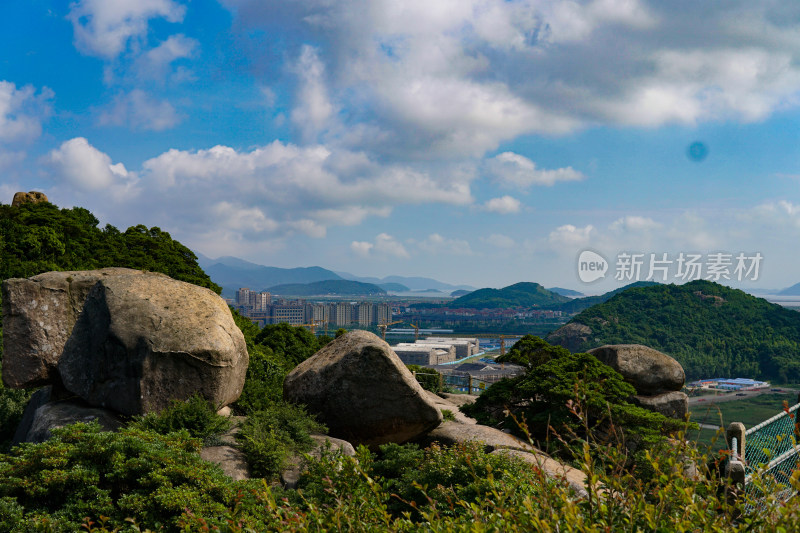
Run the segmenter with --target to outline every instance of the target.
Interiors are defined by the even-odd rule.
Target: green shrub
[[[107,516],[112,527],[125,527],[127,516],[136,519],[140,526],[177,532],[179,519],[187,509],[200,516],[215,516],[228,514],[237,496],[236,486],[216,466],[201,460],[198,454],[201,441],[190,438],[186,430],[165,435],[127,427],[118,433],[103,432],[97,423],[77,424],[53,430],[53,438],[41,444],[25,444],[14,448],[8,456],[0,456],[0,524],[15,524],[10,532],[36,531],[32,524],[39,522],[49,522],[53,526],[42,531],[77,532],[86,517]]]
[[[286,465],[286,461],[292,456],[307,452],[312,449],[314,442],[310,437],[310,433],[323,433],[328,430],[324,425],[319,423],[300,406],[282,402],[272,404],[265,409],[250,414],[237,435],[238,439],[247,458],[252,474],[269,479],[276,477]]]
[[[423,367],[418,365],[405,365],[411,372],[415,374],[416,379],[424,389],[434,393],[438,393],[443,391],[443,382],[442,375],[437,371],[435,369]]]
[[[33,390],[27,390],[6,388],[0,382],[0,452],[5,451],[8,449],[17,427],[21,420],[25,408],[32,394]]]
[[[216,407],[199,395],[195,395],[185,401],[173,400],[170,406],[160,412],[135,417],[129,426],[134,428],[153,431],[165,435],[175,431],[186,430],[192,438],[199,438],[207,444],[213,443],[217,437],[231,429],[232,424],[229,418],[218,415]]]
[[[454,414],[451,410],[447,409],[442,409],[441,412],[442,412],[443,420],[446,421],[455,421],[456,419]]]

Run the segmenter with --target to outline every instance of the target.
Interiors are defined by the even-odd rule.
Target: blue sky
[[[613,277],[620,253],[663,254],[762,254],[758,279],[721,281],[747,288],[780,288],[799,282],[800,193],[800,3],[734,0],[725,3],[633,0],[443,0],[431,1],[349,0],[81,0],[73,2],[33,0],[5,5],[0,32],[0,201],[8,202],[17,190],[43,190],[58,206],[86,206],[104,222],[123,228],[138,223],[161,227],[198,252],[212,257],[232,255],[272,266],[320,266],[361,275],[422,275],[456,283],[498,287],[521,280],[597,293],[622,284]],[[586,248],[600,253],[611,265],[607,277],[587,285],[578,278],[577,256]],[[706,158],[694,161],[687,150],[698,141],[708,149]]]

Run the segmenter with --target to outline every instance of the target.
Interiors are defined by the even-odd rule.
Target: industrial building
[[[767,388],[771,385],[767,382],[759,381],[747,378],[714,378],[712,379],[699,380],[689,384],[690,387],[701,388],[713,390],[735,391],[756,390]]]
[[[436,365],[451,362],[456,360],[456,351],[455,346],[438,343],[425,344],[421,343],[400,343],[392,348],[404,364],[414,364],[424,366]]]
[[[441,337],[429,337],[424,340],[417,340],[416,343],[423,344],[435,344],[450,345],[455,347],[455,351],[456,359],[462,359],[479,353],[480,349],[480,343],[478,338],[463,338]]]

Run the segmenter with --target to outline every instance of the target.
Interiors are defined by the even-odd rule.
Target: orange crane
[[[383,324],[378,324],[377,326],[381,332],[382,339],[385,340],[386,332],[388,326],[399,323],[404,322],[400,320],[396,321],[395,321]]]
[[[416,342],[419,338],[419,326],[409,322],[409,324],[415,331],[415,340]]]

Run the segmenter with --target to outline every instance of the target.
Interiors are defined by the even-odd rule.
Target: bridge
[[[729,425],[726,435],[730,454],[727,470],[728,475],[743,488],[746,508],[760,510],[766,505],[767,496],[771,494],[777,501],[786,501],[797,493],[791,482],[791,475],[797,469],[800,458],[800,447],[798,443],[800,432],[797,416],[800,402],[792,407],[788,407],[776,415],[745,431],[743,423],[733,423]]]

